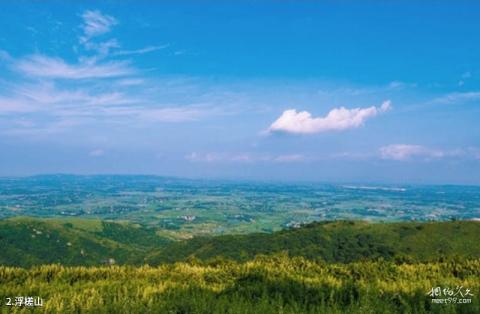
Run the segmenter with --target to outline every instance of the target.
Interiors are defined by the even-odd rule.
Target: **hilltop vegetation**
[[[190,263],[169,264],[158,267],[132,267],[128,266],[96,267],[84,267],[44,266],[27,269],[0,267],[0,297],[23,295],[41,296],[44,300],[44,308],[38,308],[38,312],[51,313],[242,313],[381,313],[480,313],[480,306],[478,296],[480,292],[480,260],[466,260],[454,262],[421,263],[398,265],[392,262],[382,261],[375,262],[367,261],[348,264],[328,264],[310,261],[301,257],[289,258],[285,254],[267,257],[259,257],[246,263],[226,262],[206,264]],[[436,286],[454,289],[458,286],[469,288],[474,297],[470,296],[472,302],[467,304],[434,304],[428,292]],[[20,308],[0,307],[3,314]]]
[[[336,222],[328,222],[312,223],[297,229],[290,229],[268,234],[229,235],[213,237],[200,237],[187,241],[169,243],[164,249],[154,253],[146,259],[151,264],[184,260],[194,257],[204,260],[220,257],[244,262],[258,254],[270,254],[285,251],[291,256],[300,256],[310,259],[318,259],[330,262],[340,262],[344,263],[361,260],[394,259],[401,261],[433,261],[441,258],[452,257],[480,258],[480,246],[474,244],[478,242],[480,231],[480,223],[473,221],[434,222],[416,223],[412,222],[392,223],[371,223],[355,221],[340,221]]]
[[[55,263],[60,263],[64,265],[81,265],[86,266],[112,263],[127,264],[142,264],[144,256],[149,252],[163,246],[171,240],[157,235],[155,230],[146,227],[124,223],[116,223],[97,220],[67,219],[39,219],[22,217],[3,220],[0,220],[0,246],[2,250],[0,257],[0,264],[5,265],[29,267],[27,266]]]
[[[417,223],[371,223],[355,221],[346,221],[313,223],[294,229],[290,229],[272,233],[258,233],[246,235],[230,235],[206,237],[197,237],[188,240],[176,241],[163,236],[160,229],[140,225],[73,218],[62,219],[12,218],[0,221],[0,245],[2,249],[0,264],[27,267],[34,265],[57,263],[65,265],[89,266],[107,264],[152,265],[197,259],[205,261],[216,259],[229,259],[239,261],[251,260],[258,254],[268,255],[286,251],[291,256],[301,256],[311,260],[346,263],[355,261],[384,259],[389,260],[413,262],[418,261],[434,261],[444,258],[480,258],[480,246],[475,245],[480,234],[480,222],[464,221]]]
[[[201,237],[180,241],[164,238],[158,229],[145,226],[96,220],[12,218],[0,221],[0,264],[32,268],[0,266],[0,301],[17,296],[40,296],[44,301],[44,306],[35,310],[46,313],[338,313],[480,313],[480,247],[476,245],[480,231],[480,223],[471,221],[416,223],[371,223],[355,221],[345,221],[314,223],[297,228],[271,233]],[[461,286],[470,289],[471,304],[434,304],[427,292],[436,287],[454,289]],[[27,308],[0,306],[0,313],[27,313]],[[64,265],[43,265],[57,263]]]

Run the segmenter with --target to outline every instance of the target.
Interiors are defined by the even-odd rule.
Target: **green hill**
[[[0,264],[6,265],[27,267],[33,265],[60,263],[64,265],[96,265],[117,263],[124,264],[141,264],[145,255],[152,250],[165,245],[169,240],[156,235],[156,231],[139,225],[116,223],[97,220],[77,219],[39,219],[22,217],[0,220],[0,245],[2,252],[0,256]]]
[[[330,222],[313,223],[297,229],[284,230],[270,234],[229,235],[213,237],[201,237],[181,242],[172,242],[163,249],[148,256],[147,261],[154,265],[166,262],[182,261],[194,257],[204,261],[214,258],[223,258],[241,261],[248,260],[259,254],[269,254],[285,251],[291,256],[300,256],[310,259],[319,259],[329,262],[340,262],[345,263],[365,259],[374,260],[379,258],[390,259],[423,261],[436,260],[443,257],[455,257],[480,258],[480,246],[476,245],[480,236],[480,223],[471,221],[433,222],[373,223],[354,221]]]
[[[383,259],[401,261],[435,261],[445,257],[480,258],[480,246],[476,245],[480,235],[480,223],[471,221],[434,222],[374,223],[354,221],[344,221],[313,223],[297,229],[290,229],[272,233],[259,233],[244,235],[227,235],[212,237],[199,237],[183,241],[174,241],[158,235],[162,230],[135,224],[73,218],[63,219],[10,218],[0,221],[0,265],[28,267],[34,265],[57,263],[74,266],[86,266],[108,264],[120,264],[141,265],[147,263],[151,265],[196,259],[204,261],[226,259],[241,261],[252,260],[257,254],[268,255],[284,252],[291,256],[300,256],[310,260],[322,260],[327,262],[346,263],[354,261]]]

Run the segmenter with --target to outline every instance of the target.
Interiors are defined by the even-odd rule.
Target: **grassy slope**
[[[480,237],[480,223],[471,221],[415,223],[410,222],[400,223],[383,223],[351,222],[340,221],[340,222],[315,223],[298,229],[286,230],[271,234],[230,235],[226,236],[197,238],[182,242],[173,242],[164,249],[150,255],[146,260],[151,264],[184,260],[194,257],[204,260],[220,257],[242,261],[247,260],[258,254],[268,254],[282,251],[286,251],[292,256],[303,256],[310,259],[320,258],[328,262],[349,262],[357,260],[382,258],[411,259],[424,261],[447,257],[457,256],[475,258],[480,258],[480,246],[475,244]]]
[[[347,264],[330,264],[318,263],[301,258],[289,258],[283,255],[270,256],[243,263],[230,262],[201,265],[194,263],[179,263],[157,267],[69,267],[50,265],[28,269],[0,267],[0,298],[17,295],[40,295],[46,304],[34,312],[51,313],[237,313],[362,313],[443,313],[480,313],[479,295],[480,291],[480,260],[466,260],[459,262],[445,262],[404,264],[398,265],[390,261],[362,262]],[[450,287],[462,286],[470,289],[472,304],[433,304],[427,292],[435,286]],[[12,313],[12,308],[0,306],[0,313]]]

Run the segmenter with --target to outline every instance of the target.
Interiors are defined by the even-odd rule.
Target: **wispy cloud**
[[[209,105],[197,105],[175,106],[168,107],[151,105],[152,106],[116,106],[101,109],[103,113],[109,116],[126,117],[130,119],[135,119],[144,123],[149,123],[161,122],[174,123],[195,121],[209,117],[230,114],[225,109],[217,106]]]
[[[161,50],[166,48],[170,46],[167,43],[166,45],[156,46],[149,46],[144,48],[133,50],[123,50],[117,51],[112,55],[116,56],[120,56],[131,55],[143,54],[160,50]]]
[[[193,152],[185,156],[185,159],[189,161],[196,162],[212,162],[229,160],[231,159],[227,159],[224,155],[216,153],[201,153]]]
[[[10,98],[0,97],[0,115],[4,114],[21,113],[26,113],[35,111],[35,110],[34,106],[33,106],[24,100],[16,98]]]
[[[392,90],[397,90],[409,88],[413,88],[417,87],[417,84],[415,83],[410,83],[399,81],[392,81],[387,85],[387,89]]]
[[[384,146],[379,149],[380,155],[382,159],[386,159],[400,161],[408,160],[412,159],[416,157],[431,158],[440,158],[444,157],[448,154],[443,151],[433,149],[419,145],[401,144],[391,144],[393,145]]]
[[[114,17],[107,15],[103,14],[97,10],[87,10],[81,15],[83,20],[83,24],[81,26],[83,30],[83,35],[80,39],[81,42],[85,42],[94,37],[107,33],[111,31],[112,26],[116,25],[118,22]]]
[[[379,107],[372,106],[367,108],[358,108],[348,109],[344,107],[332,109],[325,117],[313,118],[309,112],[305,111],[298,112],[294,109],[287,110],[269,127],[269,132],[281,132],[297,134],[309,134],[333,131],[339,131],[359,127],[363,125],[367,119],[375,116],[380,113],[385,112],[391,109],[391,102],[387,100]]]
[[[23,84],[18,86],[14,86],[13,90],[17,96],[21,97],[33,106],[37,106],[37,109],[50,110],[63,107],[68,108],[72,108],[76,106],[86,107],[93,106],[123,105],[135,102],[135,100],[118,91],[96,92],[83,88],[65,89],[67,88],[59,89],[52,82],[43,82],[45,83],[27,84]]]
[[[128,62],[124,61],[113,61],[100,64],[86,62],[82,62],[77,64],[69,64],[59,58],[54,58],[37,54],[20,60],[14,64],[15,69],[30,77],[39,77],[59,79],[80,79],[103,78],[119,77],[129,75],[135,73],[134,69],[130,67]]]
[[[467,147],[451,149],[432,148],[426,146],[411,144],[391,144],[379,148],[378,153],[379,157],[386,160],[402,161],[421,160],[427,161],[447,158],[454,159],[459,159],[459,158],[472,160],[480,160],[480,149],[476,147]]]
[[[211,115],[215,115],[215,109],[210,110],[203,108],[195,106],[187,106],[185,107],[162,108],[156,109],[149,109],[145,110],[140,113],[140,117],[144,120],[148,120],[160,122],[175,122],[194,121],[207,116]]]
[[[458,92],[450,93],[440,97],[438,97],[432,100],[431,103],[436,104],[453,104],[462,103],[480,100],[480,92],[478,91],[471,91],[469,92]]]
[[[18,121],[15,121],[16,126],[14,127],[8,128],[3,131],[4,134],[18,136],[28,136],[29,138],[36,137],[50,136],[51,135],[61,133],[71,129],[76,126],[83,124],[83,122],[79,119],[71,119],[69,118],[65,119],[61,118],[47,124],[37,124],[33,121],[29,121],[26,123],[18,123]]]
[[[213,152],[203,153],[193,152],[186,155],[184,159],[194,162],[206,162],[210,163],[217,162],[247,163],[262,162],[271,162],[286,163],[301,162],[306,160],[305,156],[298,154],[274,155],[269,154],[251,153],[247,152],[239,153],[223,153]]]

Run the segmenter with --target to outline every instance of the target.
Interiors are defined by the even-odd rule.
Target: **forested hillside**
[[[243,261],[253,258],[256,254],[270,254],[285,251],[291,256],[302,256],[309,259],[343,263],[361,260],[392,259],[400,261],[433,261],[445,257],[457,257],[480,258],[480,245],[477,245],[480,233],[480,223],[473,221],[434,222],[422,223],[411,222],[393,223],[373,223],[354,221],[339,221],[337,222],[322,222],[309,224],[297,229],[291,229],[269,234],[234,235],[211,237],[201,237],[181,242],[173,242],[161,250],[150,255],[146,260],[151,264],[176,261],[194,257],[204,260],[218,257]]]
[[[313,223],[294,229],[289,229],[272,233],[258,233],[246,235],[229,235],[210,237],[197,237],[189,240],[175,241],[159,235],[161,229],[126,223],[118,223],[84,219],[51,219],[13,218],[0,221],[0,245],[2,249],[0,256],[0,264],[25,267],[36,265],[55,263],[83,266],[108,264],[155,265],[188,260],[194,258],[206,261],[214,259],[230,259],[240,261],[247,261],[259,254],[266,255],[285,252],[292,256],[301,256],[311,260],[346,263],[354,261],[383,259],[399,261],[434,261],[444,258],[480,258],[480,247],[477,243],[480,232],[480,223],[471,221],[434,222],[424,223],[411,222],[399,223],[371,223],[355,221],[346,221]]]
[[[84,265],[82,266],[109,264],[143,264],[146,254],[163,246],[171,240],[156,235],[155,229],[132,224],[107,222],[98,220],[66,219],[39,219],[22,217],[0,220],[0,246],[2,251],[0,255],[0,264],[25,267],[36,265],[55,263],[60,263],[64,265]]]

